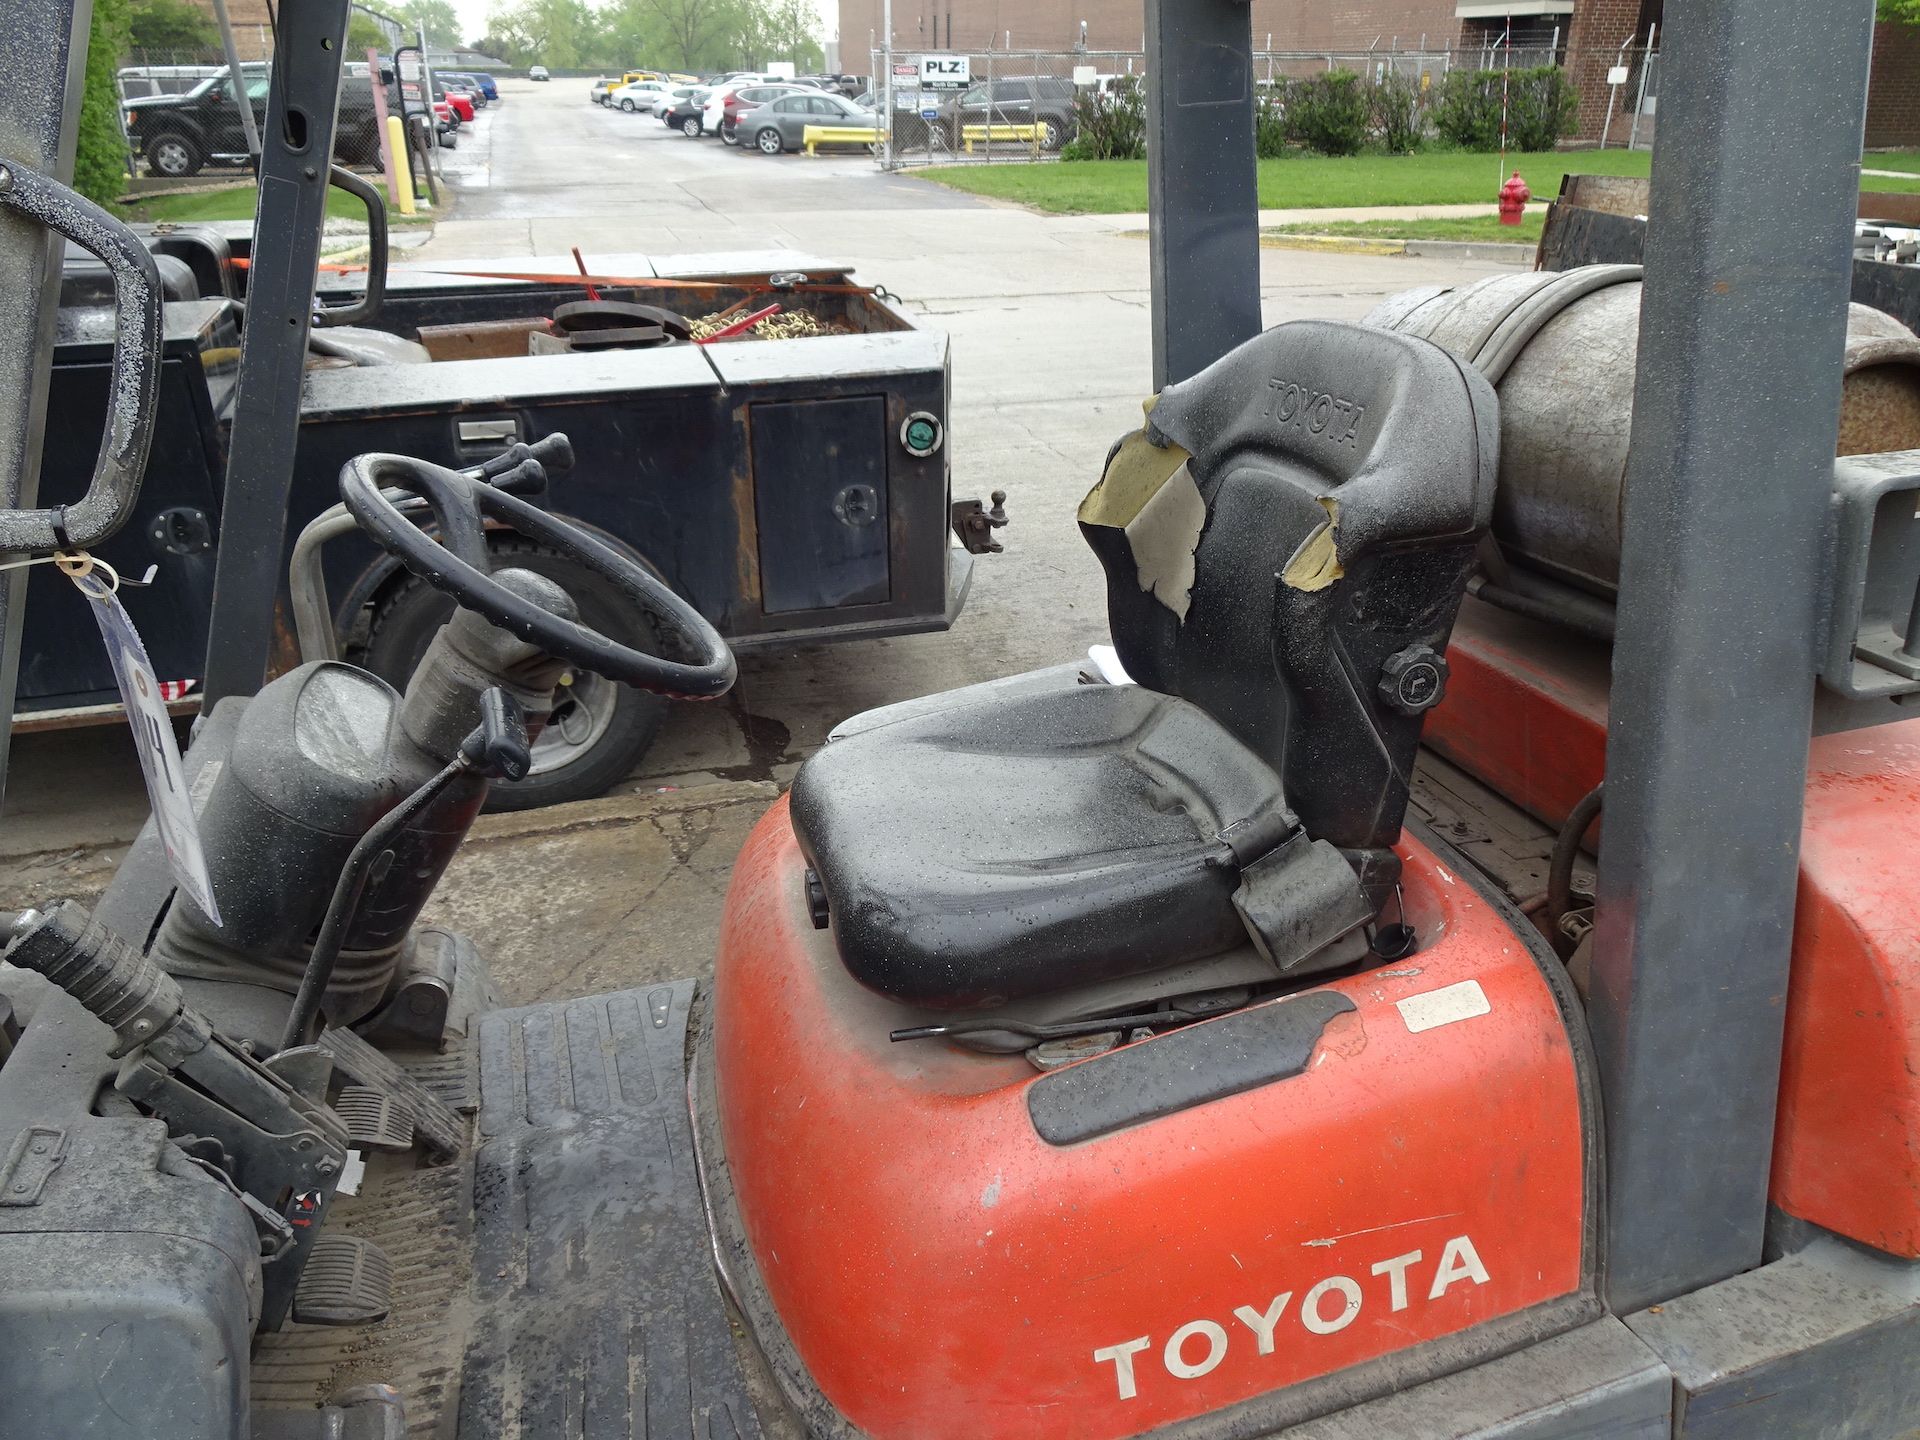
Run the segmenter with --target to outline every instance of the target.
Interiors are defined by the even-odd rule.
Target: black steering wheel
[[[725,641],[710,623],[659,578],[584,531],[495,486],[415,458],[376,453],[355,457],[341,471],[341,497],[362,530],[416,575],[477,614],[553,656],[600,675],[677,699],[702,700],[724,695],[736,678],[736,662]],[[690,660],[683,662],[641,652],[529,601],[494,580],[484,521],[489,517],[598,574],[640,606]],[[423,499],[437,526],[437,536],[421,529],[398,508],[406,494]],[[397,501],[382,492],[388,488],[405,493]]]

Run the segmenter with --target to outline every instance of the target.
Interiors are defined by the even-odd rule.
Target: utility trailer
[[[288,536],[336,501],[340,466],[355,454],[391,450],[462,468],[561,431],[572,436],[582,463],[550,476],[543,506],[583,523],[660,574],[716,624],[736,650],[945,630],[966,603],[976,553],[997,550],[994,513],[950,495],[947,336],[918,327],[886,292],[853,283],[845,267],[775,250],[734,256],[606,256],[606,273],[631,283],[595,287],[601,303],[639,303],[694,317],[730,310],[742,317],[773,302],[812,318],[816,336],[554,352],[552,315],[586,297],[579,282],[508,280],[427,267],[393,267],[369,326],[318,330],[303,387]],[[166,282],[163,390],[149,475],[132,522],[100,552],[129,577],[157,565],[151,586],[124,592],[176,714],[196,711],[204,680],[235,373],[252,229],[242,226],[144,227]],[[582,673],[523,783],[501,787],[495,805],[536,805],[599,794],[644,754],[666,708],[659,698]],[[114,681],[84,603],[63,578],[45,571],[31,577],[16,724],[22,732],[118,718]],[[42,493],[58,501],[84,491],[107,399],[115,323],[96,265],[71,263],[55,353]],[[343,536],[322,555],[339,650],[399,682],[452,606],[364,540]],[[322,305],[353,305],[366,277],[330,272],[319,286]],[[581,598],[610,625],[639,623],[588,577]],[[531,257],[484,268],[537,275],[571,268],[572,261]],[[299,658],[291,622],[280,628],[280,665]]]

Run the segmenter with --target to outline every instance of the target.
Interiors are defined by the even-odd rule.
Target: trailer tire
[[[651,746],[670,704],[659,695],[576,671],[565,698],[533,748],[534,770],[523,781],[494,783],[485,809],[491,812],[523,810],[599,796],[633,770]],[[404,573],[374,599],[364,650],[354,659],[401,690],[433,637],[454,609],[452,600],[417,577]],[[650,619],[623,595],[583,568],[521,537],[489,537],[499,563],[526,568],[563,584],[579,606],[584,624],[614,636],[654,635]]]

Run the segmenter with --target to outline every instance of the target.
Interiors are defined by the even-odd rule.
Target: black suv
[[[245,166],[249,160],[243,125],[230,78],[224,72],[181,94],[154,96],[127,103],[125,114],[128,136],[150,174],[172,178],[190,177],[208,165]],[[365,76],[344,80],[340,98],[334,152],[336,160],[349,165],[379,165],[380,153],[377,120]],[[243,67],[247,93],[258,125],[264,127],[269,74]]]
[[[964,127],[990,124],[1040,125],[1042,145],[1048,151],[1059,151],[1076,134],[1075,113],[1076,86],[1069,80],[1046,77],[1009,77],[976,84],[941,107],[941,121],[952,149],[961,148]]]

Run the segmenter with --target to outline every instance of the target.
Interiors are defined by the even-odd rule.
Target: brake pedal
[[[293,1320],[303,1324],[342,1326],[374,1323],[385,1319],[391,1307],[392,1265],[384,1250],[364,1238],[324,1233],[316,1241],[298,1285],[293,1302]]]
[[[391,1151],[406,1151],[413,1146],[415,1131],[414,1111],[404,1097],[366,1086],[350,1085],[342,1089],[332,1107],[347,1126],[352,1145],[358,1148]]]

